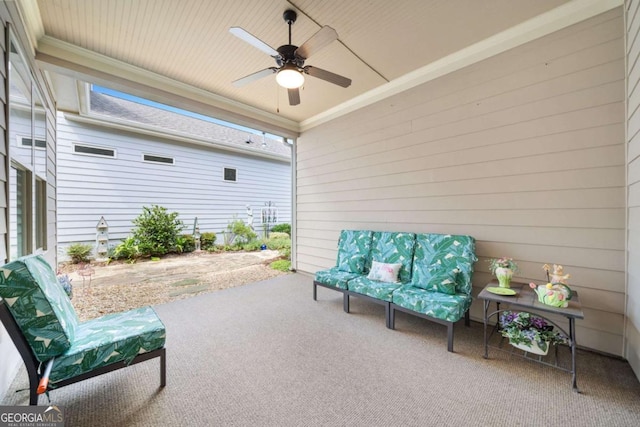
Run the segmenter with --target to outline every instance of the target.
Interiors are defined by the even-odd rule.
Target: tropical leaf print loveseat
[[[453,352],[453,325],[464,317],[465,324],[469,325],[469,310],[471,303],[473,264],[477,261],[474,238],[466,235],[421,234],[356,230],[342,230],[338,242],[338,252],[336,266],[316,273],[313,288],[313,298],[317,301],[317,285],[343,293],[343,309],[349,313],[349,296],[356,296],[385,306],[386,327],[394,330],[395,310],[403,311],[447,326],[448,339],[447,350]]]
[[[166,372],[165,327],[151,307],[145,307],[121,313],[112,314],[84,322],[80,322],[71,303],[50,266],[41,256],[28,256],[11,262],[0,269],[0,318],[21,355],[29,375],[30,405],[37,405],[38,394],[156,357],[160,357],[160,386],[166,386]],[[47,378],[49,382],[43,382],[42,378]]]

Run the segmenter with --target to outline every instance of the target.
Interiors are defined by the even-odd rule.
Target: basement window
[[[236,182],[237,180],[237,170],[234,168],[224,168],[224,181],[232,182]]]
[[[143,161],[145,162],[156,163],[172,165],[174,164],[174,158],[170,157],[156,155],[150,154],[143,154]]]
[[[33,140],[30,138],[23,138],[25,137],[21,138],[21,145],[27,147],[29,147],[33,146]],[[35,141],[35,148],[38,149],[45,149],[46,147],[46,141],[37,139]]]
[[[103,157],[115,158],[116,153],[114,149],[86,145],[74,144],[73,149],[75,154],[87,155]]]

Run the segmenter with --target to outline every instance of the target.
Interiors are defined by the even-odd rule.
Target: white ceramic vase
[[[495,274],[497,278],[499,283],[499,287],[508,288],[510,288],[510,283],[513,275],[513,271],[512,270],[508,268],[499,267],[495,269]]]

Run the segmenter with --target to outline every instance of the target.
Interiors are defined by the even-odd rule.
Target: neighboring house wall
[[[504,256],[515,257],[521,269],[517,280],[544,282],[543,263],[560,263],[571,276],[570,285],[579,292],[586,319],[577,322],[578,345],[622,356],[625,303],[625,232],[624,25],[621,7],[437,79],[304,132],[297,142],[297,270],[311,273],[335,265],[337,239],[340,229],[361,229],[466,234],[476,237],[479,261],[475,264],[474,295],[491,279],[487,259]],[[470,312],[475,319],[481,319],[481,303],[476,299]]]
[[[640,15],[640,1],[631,1],[626,3],[627,9],[627,74],[628,78],[627,87],[628,106],[627,110],[628,118],[627,138],[628,144],[627,148],[628,220],[628,241],[627,245],[628,253],[627,263],[628,267],[627,300],[627,316],[625,333],[626,341],[626,347],[625,356],[633,368],[637,376],[640,377],[640,83]]]
[[[59,256],[64,256],[64,248],[72,243],[82,242],[95,243],[96,227],[101,216],[105,217],[109,227],[110,244],[114,245],[128,236],[133,226],[132,220],[141,214],[143,206],[159,205],[179,214],[186,227],[184,233],[192,233],[195,216],[201,232],[214,232],[219,236],[218,243],[223,242],[222,231],[235,216],[242,221],[247,221],[247,204],[253,209],[253,227],[261,234],[260,212],[266,201],[273,201],[278,209],[279,222],[291,222],[291,162],[274,160],[229,152],[223,150],[179,142],[74,121],[58,113],[58,163],[60,170],[58,181],[58,210]],[[74,143],[116,150],[115,159],[73,153]],[[143,162],[143,153],[174,158],[174,165]],[[237,182],[223,181],[223,168],[236,168]]]
[[[36,107],[34,117],[34,130],[39,138],[46,134],[47,147],[35,155],[30,170],[45,180],[46,200],[46,227],[47,237],[38,250],[52,265],[56,265],[56,253],[53,249],[56,245],[56,188],[55,137],[56,121],[54,102],[42,75],[35,65],[35,61],[17,11],[15,2],[0,2],[0,27],[2,31],[0,38],[0,48],[3,60],[0,64],[0,101],[2,109],[0,116],[0,180],[4,183],[0,187],[0,235],[0,261],[4,263],[12,256],[9,241],[14,241],[15,230],[10,219],[16,213],[11,210],[11,202],[10,194],[15,194],[15,181],[11,180],[12,169],[8,159],[9,155],[19,160],[21,155],[15,135],[22,132],[31,137],[30,127],[21,128],[16,110],[10,111],[8,104],[9,93],[7,86],[8,69],[5,62],[11,55],[5,39],[5,29],[11,24],[16,40],[26,57],[26,72],[33,80],[43,98],[42,100],[44,107]],[[3,327],[0,324],[0,400],[4,396],[21,363],[18,353]],[[36,242],[34,238],[32,251],[36,251]],[[11,119],[8,124],[6,118]],[[10,136],[6,135],[9,129]],[[44,115],[46,110],[46,120]]]

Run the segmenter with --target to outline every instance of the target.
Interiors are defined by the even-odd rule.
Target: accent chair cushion
[[[357,293],[369,296],[378,299],[390,302],[392,301],[392,293],[403,285],[399,283],[394,283],[375,281],[362,276],[358,277],[348,281],[348,290]]]
[[[0,296],[5,300],[10,311],[37,359],[42,362],[65,352],[71,347],[79,321],[74,309],[67,295],[57,279],[50,265],[40,255],[32,255],[15,260],[3,266],[0,276]]]
[[[448,271],[443,269],[437,273],[435,273],[426,281],[420,281],[412,282],[412,285],[426,290],[452,295],[456,295],[456,281],[458,270]]]
[[[50,377],[50,387],[55,389],[55,383],[110,364],[123,361],[128,364],[139,354],[145,353],[164,347],[166,334],[164,325],[155,312],[151,307],[143,307],[122,313],[117,313],[108,315],[82,323],[77,327],[75,340],[69,349],[61,355],[55,358]]]
[[[368,264],[368,259],[370,252],[373,232],[365,230],[342,230],[338,242],[338,251],[336,267],[341,271],[362,274],[367,272],[366,268]]]
[[[393,292],[392,302],[397,305],[416,312],[422,313],[431,317],[452,322],[456,322],[462,318],[471,305],[472,299],[470,295],[458,293],[454,295],[450,295],[439,292],[435,292],[419,288],[409,285],[405,285]]]
[[[323,270],[316,272],[315,277],[315,281],[331,286],[341,289],[346,290],[348,281],[355,278],[360,276],[359,274],[342,271],[338,270],[337,266],[327,270]]]
[[[449,272],[458,272],[455,278],[456,286],[456,293],[471,294],[472,286],[471,279],[473,272],[473,265],[477,260],[475,253],[475,240],[472,236],[460,235],[429,234],[416,234],[413,268],[411,284],[416,287],[429,288],[428,284],[433,276]]]
[[[362,254],[355,254],[351,255],[347,254],[339,253],[337,263],[337,268],[339,271],[351,273],[362,274],[364,270],[366,262],[366,255]]]
[[[399,281],[398,277],[399,271],[403,264],[399,263],[392,264],[386,263],[381,263],[376,261],[372,261],[372,265],[369,273],[367,278],[371,280],[392,283],[398,283]]]
[[[415,240],[415,234],[411,233],[397,232],[374,232],[372,240],[371,259],[371,263],[374,261],[385,263],[402,264],[398,275],[400,283],[407,283],[411,281],[411,274],[413,257]]]

